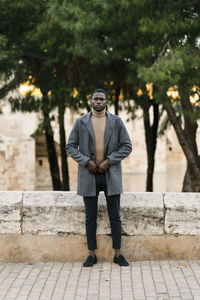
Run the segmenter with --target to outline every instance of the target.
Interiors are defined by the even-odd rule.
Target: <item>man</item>
[[[106,111],[107,101],[107,97],[106,92],[102,89],[96,89],[92,94],[91,104],[92,108],[91,112],[77,119],[71,132],[66,146],[67,152],[78,164],[78,180],[77,193],[83,197],[86,215],[86,232],[89,255],[83,266],[90,267],[97,262],[95,251],[97,247],[96,239],[97,215],[98,195],[100,191],[104,191],[111,228],[113,247],[115,250],[114,262],[122,266],[128,266],[129,264],[121,253],[121,232],[120,209],[120,195],[122,192],[122,183],[121,160],[128,156],[132,149],[131,142],[127,131],[122,121],[119,117],[112,114]]]

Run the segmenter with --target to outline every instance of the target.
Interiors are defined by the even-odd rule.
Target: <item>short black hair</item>
[[[104,94],[106,99],[107,99],[107,94],[104,89],[100,88],[95,89],[92,93],[92,97],[93,99],[93,95],[96,93],[103,93]]]

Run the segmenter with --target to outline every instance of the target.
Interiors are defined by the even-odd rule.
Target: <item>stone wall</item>
[[[85,226],[84,222],[85,218],[84,209],[82,198],[71,192],[34,192],[6,191],[0,193],[0,261],[23,262],[46,261],[79,261],[84,259],[87,255],[87,248],[85,234]],[[124,193],[121,198],[122,242],[122,248],[123,252],[129,260],[159,259],[195,259],[200,258],[200,194],[192,193]],[[105,202],[104,195],[100,193],[99,202],[99,211],[97,236],[98,240],[98,248],[97,253],[99,260],[106,260],[111,261],[113,257],[113,253],[110,229]]]
[[[0,135],[0,175],[1,173],[0,180],[0,190],[31,190],[35,188],[35,142],[33,138],[29,137],[19,138],[7,137]]]

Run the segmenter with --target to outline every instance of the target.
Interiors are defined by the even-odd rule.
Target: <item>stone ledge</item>
[[[85,235],[85,215],[82,197],[77,196],[75,192],[52,192],[47,191],[37,192],[6,191],[0,193],[0,234],[13,233],[23,233],[52,235],[59,234],[76,234]],[[121,208],[122,230],[123,234],[128,236],[139,235],[161,235],[165,234],[180,235],[200,235],[200,193],[124,193],[121,197]],[[110,234],[110,227],[107,213],[105,197],[101,192],[99,199],[99,203],[98,234]]]
[[[0,261],[17,263],[24,262],[30,263],[35,262],[60,261],[84,261],[88,254],[85,236],[75,235],[69,235],[65,237],[61,237],[56,235],[41,235],[43,236],[27,234],[23,235],[13,234],[0,235]],[[131,261],[146,260],[159,260],[174,259],[179,260],[196,259],[200,259],[200,236],[182,236],[176,237],[168,235],[163,236],[122,236],[122,251],[126,258]],[[96,252],[99,261],[113,261],[114,251],[112,248],[112,242],[110,237],[106,235],[97,235],[97,242],[98,248]]]
[[[82,260],[87,254],[87,248],[85,234],[85,215],[82,197],[77,196],[75,192],[21,192],[23,191],[9,192],[0,192],[0,260],[17,262],[26,261],[69,260]],[[193,259],[200,258],[200,194],[194,193],[124,193],[121,198],[122,242],[123,253],[131,260],[140,259]],[[110,227],[106,207],[105,196],[101,193],[99,199],[99,208],[98,229],[97,234],[99,251],[97,250],[99,257],[103,260],[113,256],[112,243],[110,235]]]

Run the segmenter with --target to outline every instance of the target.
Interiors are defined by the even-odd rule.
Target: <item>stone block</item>
[[[22,203],[22,192],[14,191],[0,191],[0,233],[2,234],[6,234],[10,233],[15,234],[21,234],[21,214],[20,214]]]
[[[165,222],[165,232],[170,234],[191,235],[200,235],[200,193],[166,193],[164,197],[165,213],[166,213]]]
[[[163,193],[141,193],[143,192],[133,193],[130,192],[122,194],[121,199],[121,210],[122,232],[126,235],[160,235],[164,234],[163,225],[164,220],[163,199]]]
[[[38,234],[53,235],[57,234],[61,235],[70,234],[78,234],[82,235],[85,234],[85,217],[83,203],[82,198],[78,196],[72,192],[61,192],[42,191],[38,192],[24,192],[23,203],[23,233]]]

